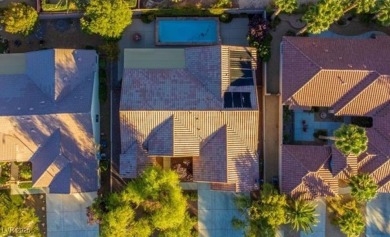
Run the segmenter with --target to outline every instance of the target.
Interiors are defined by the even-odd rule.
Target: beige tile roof
[[[282,94],[284,104],[288,104],[293,108],[317,106],[328,107],[334,110],[336,115],[368,116],[373,118],[373,128],[367,128],[367,135],[369,140],[368,151],[357,158],[352,156],[344,157],[334,150],[332,154],[332,175],[336,178],[346,178],[359,172],[370,173],[378,183],[380,192],[389,192],[390,171],[387,167],[390,159],[390,72],[390,55],[388,51],[390,47],[390,37],[379,37],[375,39],[343,39],[284,37],[282,44]],[[295,188],[302,190],[304,186],[301,181],[302,173],[294,173],[290,178],[298,181],[292,182],[283,177],[293,171],[288,167],[296,164],[296,160],[291,158],[300,153],[295,151],[291,154],[282,153],[282,190],[288,193]],[[326,168],[326,162],[321,172],[316,172],[323,180],[334,180],[325,172]],[[304,157],[302,163],[311,162],[311,146],[301,146],[308,150],[308,155]]]
[[[125,177],[134,177],[141,171],[140,164],[150,164],[155,162],[147,157],[156,156],[167,156],[180,157],[193,156],[194,180],[215,183],[215,187],[226,189],[234,186],[237,191],[251,190],[255,185],[255,181],[258,177],[258,158],[257,154],[258,130],[258,106],[255,86],[243,86],[239,88],[225,86],[230,83],[228,65],[229,50],[250,50],[252,56],[256,54],[254,49],[242,47],[212,46],[204,47],[185,48],[185,68],[167,69],[124,69],[120,110],[121,136],[121,142],[122,152],[120,160],[120,174]],[[250,92],[252,108],[240,109],[231,108],[225,109],[223,103],[223,92],[228,91],[238,91],[243,92]],[[253,71],[257,67],[252,63]]]

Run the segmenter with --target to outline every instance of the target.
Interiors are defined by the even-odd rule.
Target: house
[[[390,193],[390,60],[390,54],[385,49],[390,49],[390,37],[381,36],[374,39],[348,39],[285,37],[282,42],[281,49],[282,104],[289,113],[294,113],[294,141],[285,143],[281,147],[280,168],[282,192],[297,197],[312,199],[321,196],[335,195],[343,191],[343,180],[359,173],[368,173],[378,184],[378,192]],[[305,138],[313,138],[316,127],[325,129],[325,133],[329,135],[342,123],[351,123],[366,127],[369,142],[367,151],[357,157],[350,155],[346,156],[339,152],[331,142],[319,146]]]
[[[147,165],[158,164],[167,169],[171,168],[179,172],[185,170],[185,181],[210,183],[212,189],[230,191],[248,191],[254,188],[259,177],[258,147],[258,124],[259,116],[255,80],[256,58],[256,50],[252,48],[227,46],[214,46],[183,48],[135,49],[124,49],[124,67],[120,108],[121,139],[120,174],[125,178],[135,178]]]
[[[99,142],[100,129],[99,116],[98,85],[98,58],[95,51],[66,49],[52,49],[20,54],[0,54],[0,81],[1,85],[0,100],[0,162],[32,162],[32,185],[36,188],[41,188],[50,193],[61,193],[65,194],[98,191],[98,168],[96,156],[96,146]]]

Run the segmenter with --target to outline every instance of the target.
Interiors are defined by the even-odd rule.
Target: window
[[[224,95],[224,108],[251,108],[250,92],[225,92]]]

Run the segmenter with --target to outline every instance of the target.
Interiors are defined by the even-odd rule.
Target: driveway
[[[94,198],[97,196],[96,192],[92,192],[90,193],[68,194],[47,194],[46,197],[47,221],[47,227],[48,237],[77,237],[81,236],[86,237],[95,237],[99,236],[99,229],[98,225],[87,225],[86,207],[90,206]]]
[[[240,217],[240,214],[235,207],[233,200],[236,195],[235,193],[231,192],[211,191],[208,184],[198,184],[198,220],[199,236],[202,237],[243,237],[243,231],[238,231],[233,229],[231,225],[231,221],[234,216]]]
[[[366,237],[381,237],[390,236],[390,193],[380,193],[377,198],[369,202],[366,207]]]

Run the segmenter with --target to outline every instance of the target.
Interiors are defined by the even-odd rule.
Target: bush
[[[31,189],[33,185],[32,186],[32,182],[25,182],[23,183],[19,183],[18,186],[19,188],[24,189]]]
[[[0,177],[0,185],[2,185],[6,184],[6,183],[9,179],[7,177],[1,176]]]
[[[137,0],[125,0],[125,2],[127,2],[130,8],[134,8],[137,7]]]
[[[212,4],[212,8],[231,8],[232,6],[232,0],[218,0],[213,6]]]
[[[42,0],[41,3],[41,5],[42,11],[47,12],[59,12],[72,11],[76,11],[80,10],[76,4],[73,2],[71,1],[70,0],[68,5],[64,4],[66,3],[61,4],[55,3],[47,3],[48,0]],[[60,1],[59,3],[61,3]]]
[[[109,168],[109,161],[107,160],[101,160],[99,163],[99,168],[101,172],[104,172],[108,170]]]
[[[151,13],[146,13],[141,15],[141,20],[143,23],[148,24],[154,21],[155,19],[155,15]]]
[[[220,22],[225,23],[230,23],[232,21],[233,17],[231,14],[227,13],[224,13],[220,15],[219,18]]]
[[[264,20],[261,15],[255,15],[250,18],[249,23],[249,27],[247,39],[250,46],[254,47],[257,49],[259,58],[261,58],[263,62],[268,62],[271,56],[271,47],[272,35],[270,35],[269,31],[270,27],[268,21]]]
[[[98,52],[103,56],[109,61],[115,61],[118,59],[119,51],[120,53],[119,47],[117,42],[111,41],[113,42],[106,42],[98,48]]]
[[[32,178],[32,171],[31,167],[28,163],[24,163],[20,166],[19,167],[19,177],[23,180],[31,180]]]

